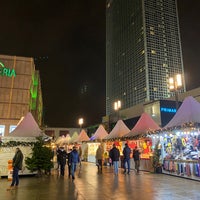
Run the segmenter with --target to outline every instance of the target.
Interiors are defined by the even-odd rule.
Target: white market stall
[[[140,163],[140,169],[143,170],[149,171],[153,171],[152,162],[153,150],[153,146],[155,145],[152,140],[151,137],[147,137],[149,134],[161,128],[157,125],[157,124],[147,113],[143,113],[140,117],[136,124],[131,130],[129,133],[124,136],[124,139],[128,141],[130,144],[129,146],[132,146],[133,149],[136,145],[139,149],[141,153],[140,158],[141,158]],[[131,166],[131,168],[136,168],[133,166]],[[133,144],[131,145],[131,142],[135,144]]]
[[[163,173],[198,180],[200,181],[200,166],[199,162],[200,154],[200,103],[196,101],[193,97],[187,97],[182,104],[175,115],[168,124],[164,127],[160,133],[160,141],[162,148],[161,155],[163,162]]]
[[[32,147],[33,143],[37,141],[35,137],[43,136],[45,137],[41,130],[35,121],[31,113],[27,113],[27,114],[18,124],[15,130],[14,130],[7,136],[2,137],[2,143],[0,147],[0,176],[7,176],[8,174],[8,161],[13,159],[15,152],[16,147],[18,147],[22,150],[23,156],[24,154],[23,169],[18,173],[21,175],[33,174],[25,167],[25,158],[31,154],[32,152]]]
[[[88,144],[85,142],[88,142],[90,139],[87,134],[85,130],[83,129],[82,129],[78,136],[73,140],[73,143],[78,144],[78,146],[79,150],[78,148],[79,153],[79,155],[81,151],[81,156],[80,156],[81,158],[79,159],[86,161],[88,161]]]
[[[106,143],[105,155],[106,155],[105,157],[109,155],[109,152],[112,147],[113,143],[115,143],[120,152],[120,159],[119,166],[122,166],[122,162],[121,161],[123,158],[123,147],[125,142],[121,141],[121,138],[125,135],[130,132],[130,130],[123,121],[124,120],[118,120],[111,132],[103,139]]]
[[[99,145],[102,144],[104,148],[105,151],[105,143],[104,145],[102,141],[108,134],[104,127],[102,126],[104,125],[99,125],[98,129],[95,131],[94,135],[90,138],[90,142],[87,143],[88,147],[88,162],[91,162],[96,163],[96,152],[98,148]]]

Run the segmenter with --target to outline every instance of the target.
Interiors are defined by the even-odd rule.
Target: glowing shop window
[[[15,128],[18,126],[14,125],[10,125],[9,132],[10,133],[15,130]]]
[[[5,125],[0,125],[0,137],[3,136],[4,136],[5,130]]]

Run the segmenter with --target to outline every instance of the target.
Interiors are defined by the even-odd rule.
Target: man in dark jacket
[[[119,149],[115,146],[117,145],[113,144],[113,148],[110,150],[109,155],[112,161],[114,168],[114,174],[117,175],[118,175],[118,165],[120,154]]]
[[[71,165],[70,161],[71,157],[70,158],[72,149],[69,149],[69,152],[67,154],[67,159],[68,171],[68,175],[69,179],[71,175]]]
[[[19,184],[19,174],[18,176],[19,170],[23,169],[22,168],[23,159],[23,155],[20,149],[18,148],[16,148],[15,154],[13,158],[13,164],[12,162],[13,167],[12,182],[10,186],[7,190],[9,190],[17,188]]]
[[[140,153],[137,147],[137,145],[133,151],[133,157],[135,164],[135,168],[137,172],[138,173],[139,173],[140,159]]]
[[[57,152],[57,156],[60,166],[60,172],[61,176],[64,176],[65,172],[65,168],[67,156],[67,152],[65,151],[64,147],[60,147],[58,151]]]
[[[128,172],[127,172],[129,175],[130,171],[130,158],[131,150],[128,145],[129,144],[125,143],[125,146],[123,150],[123,154],[124,160],[123,159],[124,163],[124,175],[126,172],[126,165],[127,163]]]

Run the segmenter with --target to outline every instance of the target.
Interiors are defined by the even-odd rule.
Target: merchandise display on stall
[[[162,149],[163,165],[163,169],[164,173],[168,173],[179,176],[183,176],[187,178],[197,179],[200,180],[200,165],[199,161],[200,155],[200,134],[199,129],[190,129],[188,128],[183,131],[172,131],[169,133],[165,133],[163,137],[162,138]]]
[[[99,143],[88,143],[88,152],[87,161],[90,162],[96,163],[96,157],[95,159],[97,148],[98,150],[98,146],[101,144]]]
[[[159,134],[162,147],[161,155],[163,163],[163,173],[193,179],[200,181],[200,169],[199,171],[200,165],[199,166],[200,156],[200,103],[196,101],[193,97],[189,96],[190,97],[186,97],[178,110],[174,116],[165,127],[161,130]]]
[[[152,142],[150,138],[145,138],[147,139],[138,140],[138,144],[139,144],[138,146],[141,152],[140,158],[143,159],[150,159],[150,156],[151,158],[153,152],[152,151]]]

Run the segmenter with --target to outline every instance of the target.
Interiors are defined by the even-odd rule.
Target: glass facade
[[[123,109],[129,108],[140,103],[156,100],[164,99],[172,95],[169,89],[168,79],[176,74],[182,74],[183,82],[183,89],[179,92],[184,92],[185,90],[184,71],[183,66],[178,19],[176,0],[107,0],[106,5],[106,114],[108,115],[113,112],[113,103],[117,100],[121,100]]]

